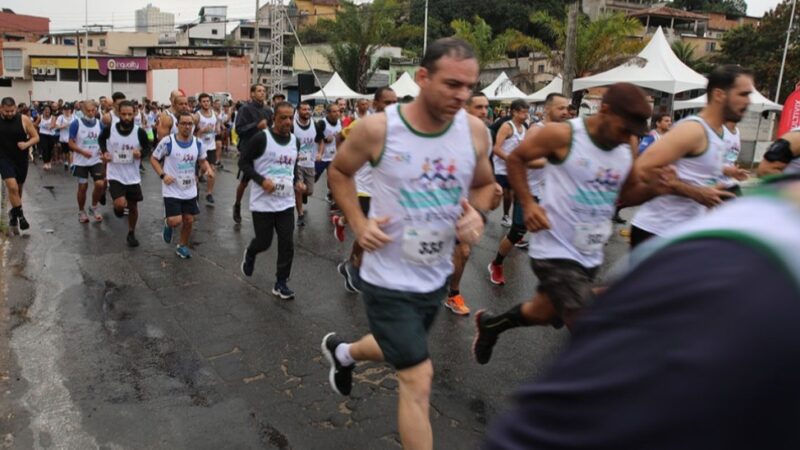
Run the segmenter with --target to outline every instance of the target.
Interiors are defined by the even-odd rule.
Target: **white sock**
[[[350,354],[350,348],[352,344],[344,343],[336,347],[335,352],[336,358],[342,366],[349,366],[355,364],[355,361]]]

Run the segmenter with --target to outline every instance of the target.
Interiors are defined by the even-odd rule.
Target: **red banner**
[[[777,136],[780,137],[792,129],[800,127],[800,89],[797,89],[788,96],[784,104],[778,129]]]

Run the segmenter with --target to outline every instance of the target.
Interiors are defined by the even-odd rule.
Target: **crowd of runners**
[[[214,182],[222,157],[237,136],[239,182],[232,204],[232,221],[241,224],[244,195],[248,187],[254,237],[242,251],[241,272],[248,277],[255,276],[258,258],[277,240],[277,262],[273,295],[288,300],[295,296],[288,284],[293,266],[295,228],[305,226],[307,198],[321,190],[327,194],[333,238],[344,243],[348,228],[355,236],[349,258],[337,266],[346,290],[363,296],[370,332],[356,341],[332,332],[322,337],[321,350],[330,366],[329,381],[335,393],[350,395],[355,362],[382,361],[395,367],[399,383],[398,430],[406,448],[433,448],[428,406],[434,369],[428,351],[427,334],[443,304],[457,315],[471,314],[459,285],[472,245],[481,240],[488,213],[503,205],[502,224],[508,228],[486,270],[487,282],[504,286],[503,261],[515,247],[526,249],[539,286],[529,299],[506,311],[475,311],[476,330],[472,351],[477,364],[487,364],[503,333],[513,328],[535,326],[572,327],[599,292],[596,276],[621,208],[638,206],[629,233],[633,255],[651,253],[689,233],[731,230],[752,233],[765,226],[750,214],[751,222],[738,219],[746,199],[735,200],[730,208],[715,208],[740,195],[739,182],[757,176],[800,172],[800,130],[791,131],[771,145],[755,175],[737,166],[741,143],[736,125],[746,113],[754,83],[751,73],[738,66],[719,66],[708,75],[708,104],[698,113],[672,125],[671,115],[653,116],[650,100],[640,88],[624,82],[607,87],[596,115],[580,118],[566,96],[549,94],[540,115],[532,116],[525,100],[513,101],[506,116],[489,123],[489,99],[476,91],[479,67],[474,51],[464,42],[449,37],[430,44],[416,76],[421,92],[415,100],[401,104],[390,87],[379,88],[371,101],[359,100],[351,114],[344,99],[326,105],[323,118],[314,122],[310,102],[293,105],[278,93],[269,100],[264,85],[252,85],[249,101],[233,107],[202,93],[193,102],[177,89],[166,106],[132,101],[119,92],[98,100],[26,106],[4,97],[0,125],[0,169],[10,200],[9,226],[23,231],[31,227],[23,212],[23,189],[30,162],[40,157],[45,171],[62,164],[77,180],[77,219],[82,223],[104,220],[100,211],[110,192],[113,214],[128,221],[127,245],[135,247],[143,171],[152,170],[160,178],[164,205],[163,241],[176,244],[176,255],[190,259],[189,239],[200,202],[215,203]],[[539,438],[547,443],[546,426],[523,428],[537,414],[522,403],[516,417],[501,422],[489,438],[494,445],[521,448]],[[547,401],[546,392],[532,390],[525,393]],[[784,216],[786,223],[797,225],[797,218]]]

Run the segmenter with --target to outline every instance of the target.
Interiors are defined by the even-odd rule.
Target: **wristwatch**
[[[165,173],[162,172],[159,176],[161,180],[162,179],[163,180],[165,176]]]

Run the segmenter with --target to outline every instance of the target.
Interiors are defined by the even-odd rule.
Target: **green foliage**
[[[508,29],[502,34],[494,36],[491,27],[481,17],[475,16],[471,22],[459,19],[452,21],[451,27],[455,33],[455,36],[471,44],[476,52],[481,70],[491,63],[504,59],[509,52],[517,53],[528,50],[535,50],[548,51],[549,49],[539,40],[525,35],[517,30]]]
[[[745,25],[730,30],[723,36],[721,50],[719,54],[714,58],[714,62],[721,64],[738,64],[754,71],[756,87],[763,92],[768,92],[771,99],[775,95],[791,8],[791,0],[784,0],[776,8],[765,15],[758,29],[751,25]],[[800,60],[800,34],[795,30],[791,36],[780,97],[781,102],[793,91],[795,83],[800,81],[800,64],[793,63]],[[795,25],[800,19],[800,9],[795,15]]]
[[[685,64],[697,72],[702,72],[708,65],[705,57],[695,57],[696,47],[690,43],[681,41],[674,41],[671,47],[676,56]]]
[[[745,15],[747,10],[747,5],[745,0],[674,0],[670,5],[671,7],[685,9],[689,11],[708,12],[716,12],[739,16]]]

